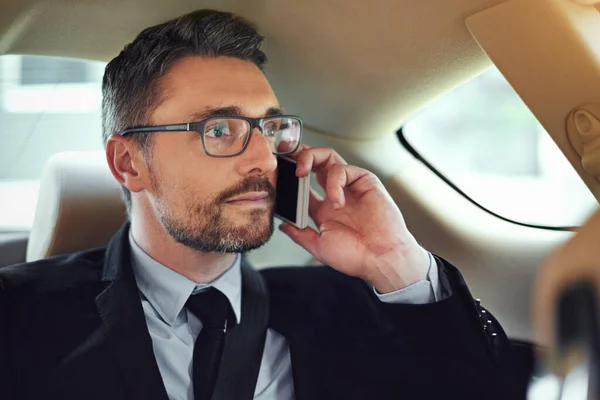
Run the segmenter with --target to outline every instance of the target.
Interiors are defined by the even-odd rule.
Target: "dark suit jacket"
[[[270,327],[285,336],[289,342],[296,398],[300,400],[331,399],[523,399],[531,365],[529,355],[514,350],[497,323],[493,322],[498,339],[492,342],[482,327],[476,305],[458,271],[445,261],[439,260],[442,274],[453,287],[454,294],[445,300],[430,305],[394,305],[381,303],[364,281],[343,275],[327,267],[279,268],[262,271],[271,296]],[[167,396],[155,359],[130,261],[126,224],[116,235],[107,247],[0,269],[0,399],[147,400],[166,400]]]

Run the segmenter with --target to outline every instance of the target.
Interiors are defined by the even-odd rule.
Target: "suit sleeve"
[[[380,301],[388,303],[399,304],[424,304],[433,303],[442,300],[451,294],[451,288],[447,286],[443,286],[440,282],[439,275],[439,268],[433,255],[429,253],[430,264],[426,279],[416,282],[409,286],[390,293],[380,294],[373,286],[373,290]]]
[[[525,399],[527,387],[533,366],[532,352],[528,346],[515,346],[510,342],[501,326],[493,316],[473,299],[459,271],[443,259],[436,257],[440,275],[440,283],[444,286],[451,288],[451,294],[443,300],[435,303],[417,305],[376,302],[391,323],[398,339],[408,343],[411,347],[420,349],[423,358],[428,360],[433,375],[437,373],[441,380],[445,379],[457,388],[468,388],[469,393],[481,393],[481,398],[492,399]]]
[[[12,377],[10,348],[9,339],[10,335],[9,312],[8,303],[6,298],[6,294],[2,280],[0,278],[0,397],[4,400],[12,400],[16,398],[14,391],[13,377]]]

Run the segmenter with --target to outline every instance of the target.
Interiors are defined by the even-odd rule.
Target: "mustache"
[[[269,199],[273,201],[275,196],[276,191],[275,188],[267,178],[261,177],[249,177],[240,182],[239,183],[224,190],[217,196],[216,203],[222,203],[235,196],[242,195],[249,192],[254,192],[263,191],[267,192]]]

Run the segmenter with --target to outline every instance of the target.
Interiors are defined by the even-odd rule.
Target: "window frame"
[[[396,134],[402,146],[414,157],[428,168],[439,178],[475,206],[491,215],[504,221],[524,227],[554,231],[563,231],[574,232],[578,230],[581,226],[570,225],[572,226],[553,226],[527,223],[525,222],[520,222],[507,217],[505,217],[493,211],[476,201],[461,189],[450,179],[441,172],[428,161],[410,144],[403,131],[403,127],[401,127]]]
[[[0,234],[30,231],[35,218],[36,206],[39,199],[39,187],[45,159],[60,151],[85,151],[101,149],[101,80],[107,63],[101,61],[64,57],[36,56],[42,58],[62,58],[81,62],[87,69],[86,76],[87,82],[21,84],[22,59],[27,54],[6,54],[0,56],[0,117],[4,117],[8,128],[25,120],[25,130],[15,130],[5,129],[8,136],[2,156],[6,158],[0,181],[0,203],[7,212],[0,214]],[[53,139],[53,143],[36,144],[35,137],[44,127],[53,131],[66,123],[69,129],[59,129],[69,136],[74,128],[85,129],[92,123],[94,127],[87,135],[76,135],[80,140],[71,141],[70,145],[53,145],[61,141]],[[27,152],[37,147],[44,147],[39,156],[31,162],[25,161],[36,170],[40,167],[40,173],[27,173],[22,176],[12,176],[11,168],[29,158],[21,158]],[[20,210],[14,213],[15,204],[19,204]],[[18,104],[13,103],[15,96],[22,103]],[[44,138],[49,139],[50,135],[42,132]],[[50,125],[43,125],[46,117]],[[20,137],[14,143],[11,137]],[[9,213],[8,219],[2,218]],[[93,137],[91,132],[98,132]],[[67,97],[67,102],[61,101]],[[43,98],[40,103],[39,97]]]
[[[0,77],[3,87],[2,93],[1,106],[5,112],[18,114],[39,113],[87,113],[97,108],[99,104],[79,101],[82,97],[92,99],[97,95],[97,84],[92,81],[77,83],[56,83],[22,84],[22,56],[29,56],[25,54],[11,55],[0,56]],[[105,64],[99,61],[96,66],[88,60],[79,60],[86,63],[88,78],[94,75],[103,73]],[[71,99],[68,103],[52,101],[56,98]],[[68,60],[77,60],[72,57]],[[48,56],[35,56],[39,58]]]

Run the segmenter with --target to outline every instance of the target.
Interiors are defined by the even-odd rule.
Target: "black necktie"
[[[210,400],[214,389],[223,349],[227,321],[231,308],[230,304],[225,295],[218,290],[212,287],[207,290],[191,296],[185,305],[202,323],[203,327],[195,342],[193,355],[192,376],[195,400]]]

